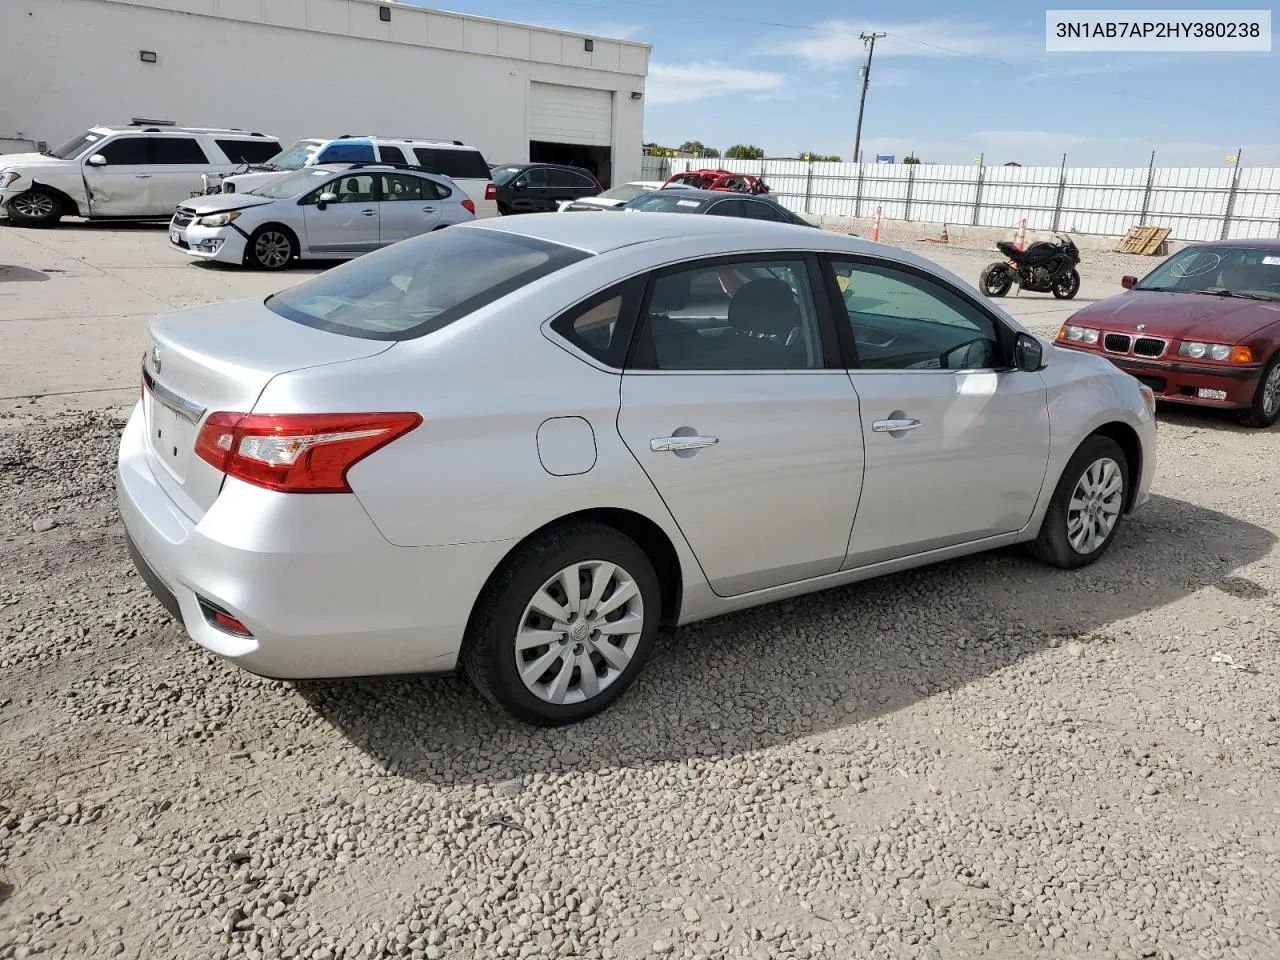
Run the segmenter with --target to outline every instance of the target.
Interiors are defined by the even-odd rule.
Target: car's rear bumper
[[[139,406],[122,434],[117,473],[117,497],[132,557],[154,594],[199,645],[258,675],[291,679],[452,670],[475,596],[510,544],[492,543],[416,548],[395,547],[380,535],[354,496],[279,494],[229,479],[212,507],[198,520],[186,516],[156,482],[146,445],[145,428]],[[253,635],[244,638],[213,626],[202,600],[240,620]]]
[[[1263,365],[1247,365],[1233,366],[1201,364],[1184,361],[1153,361],[1111,356],[1102,351],[1081,349],[1073,345],[1059,342],[1058,346],[1102,356],[1118,368],[1137,378],[1153,390],[1158,400],[1229,409],[1245,408],[1253,402]]]

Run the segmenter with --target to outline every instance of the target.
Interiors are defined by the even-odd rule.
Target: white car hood
[[[46,166],[57,165],[67,165],[75,162],[55,157],[50,157],[37,153],[21,153],[19,154],[0,154],[0,170],[18,167]]]
[[[250,194],[235,193],[231,194],[216,194],[190,199],[181,203],[179,207],[193,212],[199,216],[226,211],[243,209],[273,203],[273,199]]]

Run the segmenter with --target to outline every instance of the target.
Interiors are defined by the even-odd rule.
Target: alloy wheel
[[[1280,363],[1276,363],[1271,369],[1264,383],[1263,389],[1262,404],[1264,416],[1269,418],[1275,414],[1280,406]]]
[[[22,216],[32,219],[41,219],[51,216],[54,212],[55,205],[52,197],[47,194],[36,192],[21,194],[12,201],[14,210]]]
[[[623,567],[606,561],[586,560],[570,565],[545,582],[525,607],[514,641],[515,665],[524,685],[536,698],[551,704],[573,704],[587,702],[616,681],[629,667],[638,647],[645,624],[644,606],[639,585]]]
[[[1078,481],[1068,506],[1067,515],[1067,531],[1069,544],[1078,554],[1087,555],[1100,549],[1112,532],[1121,513],[1124,490],[1123,472],[1115,460],[1105,457],[1094,461],[1084,472]]]
[[[259,263],[268,268],[278,268],[287,264],[292,256],[292,245],[290,239],[280,231],[266,231],[258,236],[254,245],[254,254]]]

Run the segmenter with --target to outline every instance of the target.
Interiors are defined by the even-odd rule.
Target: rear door
[[[148,155],[146,137],[139,135],[121,135],[111,139],[86,156],[82,164],[91,216],[146,216],[151,209],[150,182],[154,174]],[[105,165],[95,166],[88,162],[90,157],[101,155],[106,161]]]
[[[379,209],[379,174],[349,173],[336,177],[307,195],[302,205],[307,248],[314,254],[337,257],[354,256],[376,249],[380,244]],[[337,198],[320,208],[320,195],[332,194]]]
[[[148,198],[152,215],[171,214],[177,204],[204,189],[202,175],[214,168],[210,159],[196,137],[176,135],[152,135],[147,138],[147,152],[151,173],[148,190]],[[222,173],[230,173],[230,166],[222,168]]]
[[[676,519],[716,594],[730,596],[835,572],[843,562],[861,488],[863,455],[857,396],[844,369],[836,369],[828,316],[815,257],[789,253],[699,261],[656,273],[642,313],[637,351],[622,378],[619,433]]]
[[[378,175],[381,181],[381,199],[378,204],[379,244],[385,246],[435,229],[441,223],[442,205],[435,183],[425,178],[404,173]]]

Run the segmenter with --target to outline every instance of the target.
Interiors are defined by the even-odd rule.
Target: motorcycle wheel
[[[1007,264],[998,262],[988,265],[982,272],[979,279],[979,288],[986,296],[996,298],[1005,296],[1012,285],[1012,275]]]
[[[1056,283],[1052,290],[1053,296],[1058,299],[1073,299],[1078,293],[1081,282],[1078,271],[1073,269]]]

